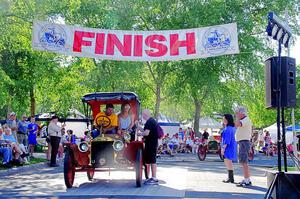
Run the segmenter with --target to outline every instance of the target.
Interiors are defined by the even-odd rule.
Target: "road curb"
[[[29,165],[20,166],[20,167],[11,168],[7,170],[0,171],[0,177],[9,175],[13,175],[17,173],[20,173],[28,171],[34,169],[38,169],[47,167],[48,163],[49,162],[40,162],[42,163],[38,163]]]

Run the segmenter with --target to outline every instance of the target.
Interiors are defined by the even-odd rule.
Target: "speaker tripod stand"
[[[282,80],[281,82],[282,77],[281,64],[281,42],[279,39],[278,56],[278,62],[276,65],[276,71],[277,69],[276,78],[277,82],[276,91],[276,97],[277,105],[276,103],[277,113],[277,142],[278,164],[278,171],[277,171],[269,189],[268,189],[264,198],[267,199],[272,199],[274,190],[276,190],[276,198],[280,199],[283,198],[300,198],[300,193],[299,189],[294,183],[286,174],[287,170],[287,163],[286,144],[285,123],[284,112],[284,108],[281,102],[281,88]],[[283,151],[284,171],[282,171],[281,161],[282,159],[282,153]],[[282,128],[282,138],[281,135],[280,128]]]

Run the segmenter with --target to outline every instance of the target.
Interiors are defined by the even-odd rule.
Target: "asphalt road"
[[[246,188],[236,187],[236,184],[226,184],[221,181],[227,177],[224,163],[215,155],[209,155],[205,161],[201,162],[193,154],[178,154],[174,157],[164,156],[158,159],[158,173],[159,185],[144,185],[140,188],[135,188],[135,175],[134,171],[96,172],[94,179],[91,183],[87,178],[86,173],[76,173],[74,188],[68,189],[65,188],[63,174],[63,167],[54,168],[50,168],[45,165],[33,168],[28,168],[15,174],[1,175],[0,179],[0,198],[30,197],[37,198],[170,198],[174,199],[179,198],[263,198],[267,188],[266,167],[261,167],[261,161],[271,162],[275,160],[257,160],[252,163],[251,171],[253,186]],[[241,169],[236,162],[235,167],[235,180],[239,182],[242,178]]]

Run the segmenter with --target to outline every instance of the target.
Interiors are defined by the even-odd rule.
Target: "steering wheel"
[[[97,126],[105,128],[109,126],[111,123],[111,122],[110,118],[104,115],[101,115],[95,118],[95,122]]]

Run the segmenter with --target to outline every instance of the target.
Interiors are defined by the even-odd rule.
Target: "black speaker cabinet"
[[[296,66],[295,59],[290,57],[281,57],[281,73],[280,77],[281,83],[280,87],[281,97],[281,103],[280,107],[284,107],[288,108],[296,106]],[[279,67],[278,57],[271,57],[265,61],[265,72],[266,98],[266,108],[276,108],[278,103],[276,97],[276,93],[278,89],[277,84],[278,67]]]

